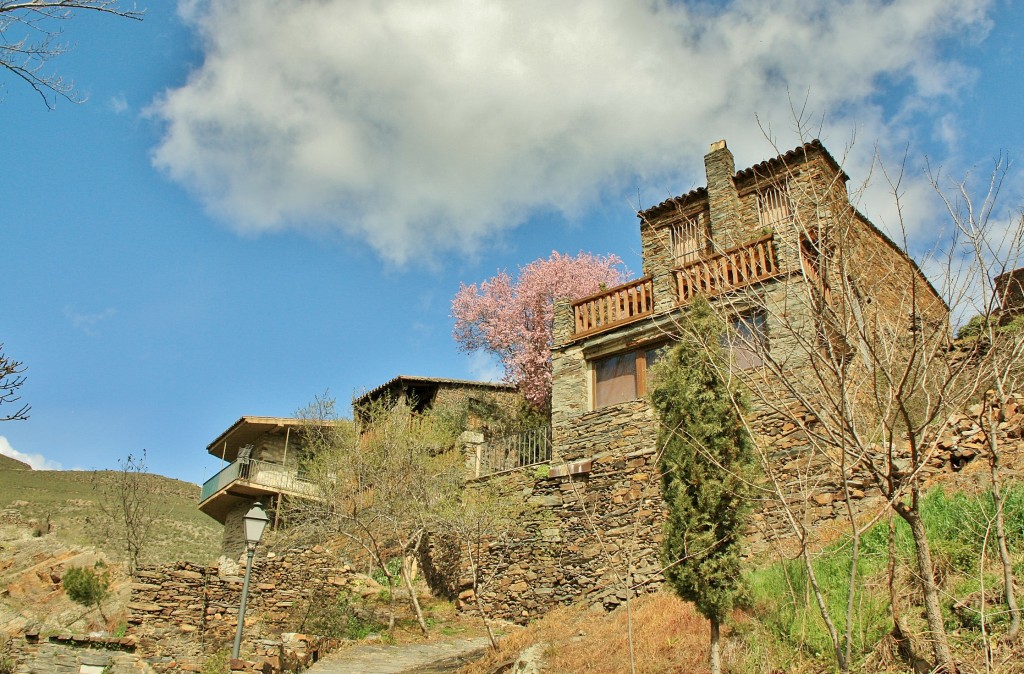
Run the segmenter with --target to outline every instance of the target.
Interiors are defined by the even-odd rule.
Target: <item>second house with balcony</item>
[[[274,530],[281,525],[288,499],[317,499],[317,486],[305,478],[303,467],[310,454],[305,432],[313,422],[307,419],[257,416],[242,416],[207,446],[207,452],[223,461],[226,465],[202,485],[199,507],[201,511],[224,525],[222,552],[233,558],[245,550],[242,518],[255,503],[260,502],[269,513]],[[374,414],[399,406],[409,412],[409,423],[422,424],[430,410],[445,406],[464,410],[464,430],[480,440],[466,444],[477,448],[487,432],[483,420],[496,408],[514,406],[516,389],[511,384],[401,375],[356,397],[352,402],[353,418],[362,433],[370,432]],[[479,457],[475,467],[479,473]]]
[[[261,502],[266,509],[275,528],[280,524],[283,500],[293,497],[311,497],[314,493],[314,486],[303,479],[300,467],[305,454],[302,430],[307,421],[295,418],[242,416],[207,446],[207,452],[225,462],[225,466],[202,485],[199,507],[202,512],[224,525],[223,552],[229,556],[236,556],[246,549],[241,519],[254,503]]]

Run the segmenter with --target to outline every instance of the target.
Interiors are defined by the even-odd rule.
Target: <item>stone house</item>
[[[946,324],[946,305],[910,258],[850,204],[844,171],[819,141],[813,141],[738,172],[725,141],[718,141],[705,157],[707,184],[638,213],[644,274],[641,278],[579,300],[556,302],[553,351],[552,460],[542,469],[513,471],[488,478],[499,490],[524,501],[520,527],[511,539],[493,543],[482,563],[490,580],[481,597],[496,615],[522,622],[557,604],[583,600],[613,608],[630,593],[655,589],[661,582],[659,551],[664,512],[656,456],[657,421],[645,398],[650,370],[678,334],[678,319],[695,296],[703,295],[731,316],[728,344],[736,368],[759,369],[768,353],[777,361],[796,360],[808,343],[825,348],[853,349],[826,312],[814,310],[825,303],[867,325],[882,319],[905,326],[908,334],[924,321]],[[754,431],[780,439],[780,449],[794,446],[782,422],[764,410],[754,410]],[[855,275],[856,298],[832,293],[840,269]],[[829,499],[825,499],[810,518],[835,517]],[[905,298],[915,292],[911,312]]]
[[[845,298],[830,295],[830,256],[841,254],[857,261],[864,271],[856,281],[866,300],[858,309],[866,321],[877,315],[898,316],[911,330],[913,318],[905,313],[906,275],[888,273],[894,269],[907,270],[919,279],[924,297],[915,307],[927,320],[946,321],[945,304],[909,258],[850,204],[846,189],[847,175],[818,140],[738,172],[725,141],[718,141],[704,158],[708,184],[639,213],[644,277],[558,308],[556,319],[553,361],[552,424],[555,455],[570,461],[593,451],[594,441],[607,425],[638,432],[617,443],[637,449],[650,445],[654,426],[644,400],[648,371],[675,336],[674,321],[698,293],[727,306],[736,338],[729,341],[737,367],[748,369],[761,365],[759,352],[770,351],[777,361],[800,350],[789,340],[802,330],[820,340],[838,339],[836,326],[824,325],[807,301],[809,293],[834,304]],[[784,331],[776,322],[787,321]]]
[[[274,529],[280,524],[282,500],[291,497],[308,497],[314,493],[312,485],[302,479],[300,466],[304,453],[301,429],[308,421],[294,418],[243,416],[222,433],[207,446],[208,453],[228,463],[202,485],[198,509],[224,525],[223,553],[234,557],[244,551],[245,545],[241,519],[255,503],[261,502],[271,517]]]
[[[995,288],[1002,312],[1011,316],[1024,312],[1024,267],[1000,275],[995,278]]]
[[[202,485],[199,509],[225,526],[222,551],[229,556],[238,556],[245,548],[241,519],[255,503],[261,502],[271,517],[273,529],[281,524],[282,502],[290,498],[313,498],[315,486],[303,478],[301,467],[307,451],[302,431],[309,421],[297,418],[243,416],[222,433],[207,446],[207,452],[226,462],[225,466]],[[480,416],[492,405],[510,404],[516,394],[515,386],[509,384],[422,377],[399,376],[355,398],[351,404],[355,420],[375,402],[406,405],[416,415],[437,406],[465,404],[468,410],[466,430],[476,430],[480,425]]]
[[[364,417],[374,404],[406,406],[412,414],[421,414],[429,410],[445,406],[466,406],[468,426],[472,428],[480,424],[487,408],[496,405],[510,405],[516,394],[516,386],[505,383],[472,381],[457,379],[400,375],[354,398],[352,403],[353,417],[358,420]]]

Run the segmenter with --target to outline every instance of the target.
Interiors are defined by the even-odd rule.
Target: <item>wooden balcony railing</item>
[[[773,243],[773,235],[769,234],[755,241],[728,250],[710,257],[694,261],[675,270],[679,304],[686,303],[697,294],[714,295],[769,279],[779,273]]]
[[[653,285],[652,278],[648,276],[601,292],[578,300],[572,304],[574,315],[574,337],[605,330],[652,314],[654,308]]]

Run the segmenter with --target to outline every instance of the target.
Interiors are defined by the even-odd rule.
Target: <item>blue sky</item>
[[[762,128],[784,149],[798,144],[789,103],[806,104],[808,136],[820,135],[856,182],[866,177],[875,148],[888,163],[907,155],[906,205],[912,245],[923,250],[943,232],[941,213],[922,172],[925,157],[951,175],[985,174],[1000,151],[1019,161],[1022,144],[1024,9],[1006,1],[854,0],[807,9],[806,2],[650,3],[439,0],[433,3],[361,0],[292,3],[286,13],[273,0],[153,0],[142,23],[80,13],[62,27],[72,50],[51,64],[88,98],[80,105],[59,101],[52,112],[19,81],[0,75],[4,160],[0,183],[5,285],[0,307],[0,338],[7,354],[28,366],[22,399],[33,406],[29,421],[0,423],[0,451],[62,469],[116,467],[118,459],[146,448],[152,471],[199,483],[221,467],[204,446],[243,414],[288,416],[326,389],[343,401],[398,374],[475,378],[495,376],[494,363],[461,353],[451,338],[450,300],[459,287],[556,251],[616,253],[639,273],[636,209],[704,183],[702,157],[711,142],[726,137],[740,169],[775,153]],[[893,227],[896,216],[884,184],[875,181],[861,206],[881,227]],[[1002,202],[1007,209],[1020,206],[1024,178],[1014,167]]]

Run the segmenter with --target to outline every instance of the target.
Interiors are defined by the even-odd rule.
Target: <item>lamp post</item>
[[[250,576],[256,546],[261,539],[269,519],[261,504],[256,502],[243,518],[244,532],[247,549],[247,561],[243,585],[238,621],[233,649],[233,659],[239,659],[240,648]]]

